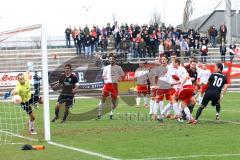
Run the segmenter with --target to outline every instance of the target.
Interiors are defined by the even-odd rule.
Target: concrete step
[[[18,58],[25,57],[23,58],[27,57],[31,58],[40,57],[42,56],[40,52],[36,52],[38,53],[0,53],[0,58],[10,58],[8,59],[13,58],[13,59],[16,58],[14,59]],[[56,57],[70,55],[76,55],[76,54],[75,50],[74,52],[48,52],[48,57],[54,57],[56,54]]]
[[[227,93],[229,91],[236,92],[240,92],[240,88],[228,88]]]
[[[2,49],[1,48],[0,53],[16,53],[16,50],[19,54],[19,52],[24,53],[35,53],[40,51],[40,49],[20,49],[14,50],[16,49],[12,50],[8,50]],[[77,50],[73,47],[74,48],[60,48],[48,49],[48,52],[72,52]]]

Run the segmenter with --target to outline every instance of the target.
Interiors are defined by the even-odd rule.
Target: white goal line
[[[102,158],[108,160],[121,160],[121,159],[108,156],[104,155],[100,153],[90,151],[74,147],[72,147],[65,145],[57,143],[51,141],[47,142],[52,145],[67,149],[72,150],[83,153],[93,156]]]
[[[181,156],[169,157],[150,158],[138,159],[124,159],[127,160],[168,160],[181,159],[192,158],[209,157],[227,157],[240,156],[240,153],[229,154],[225,153],[227,154],[218,154],[194,155]],[[51,141],[46,142],[51,145],[57,146],[58,147],[67,149],[83,153],[89,155],[106,159],[107,160],[121,160],[121,158],[116,158],[99,153],[82,149],[81,148],[73,147],[58,143]],[[38,139],[30,138],[31,137],[22,136],[18,134],[6,131],[0,130],[0,132],[2,132],[13,135],[13,136],[31,141],[39,141]],[[240,122],[228,121],[221,121],[223,122],[233,124],[240,125]],[[201,119],[204,121],[212,121],[214,120],[206,119]]]
[[[112,157],[99,153],[86,150],[79,148],[73,147],[58,143],[51,141],[46,142],[51,145],[57,146],[58,147],[67,149],[79,152],[93,156],[102,158],[108,160],[122,160],[117,158]],[[13,136],[35,142],[40,141],[37,139],[24,136],[14,133],[6,131],[0,130],[0,132],[12,135]],[[24,144],[22,143],[10,143],[13,144]]]
[[[236,157],[240,156],[240,153],[236,153],[234,154],[211,154],[207,155],[209,154],[203,155],[191,155],[183,156],[167,157],[152,158],[136,159],[125,159],[128,160],[172,160],[179,159],[194,158],[209,157]]]
[[[31,141],[40,141],[37,139],[28,137],[20,135],[21,134],[13,133],[8,131],[0,130],[0,132],[8,134],[19,138],[25,139]]]

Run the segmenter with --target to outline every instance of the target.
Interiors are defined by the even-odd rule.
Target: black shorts
[[[21,103],[21,107],[29,114],[33,113],[32,112],[32,108],[31,105],[37,103],[39,99],[39,96],[35,96],[32,94],[30,99],[28,99],[30,100],[24,103]]]
[[[74,96],[72,95],[64,95],[60,94],[58,98],[58,99],[57,103],[58,102],[61,104],[65,103],[65,106],[70,107],[73,105]]]
[[[206,107],[208,105],[209,101],[212,101],[211,105],[214,106],[219,103],[220,95],[216,95],[216,93],[214,92],[208,92],[206,91],[205,93],[202,101],[202,105]]]

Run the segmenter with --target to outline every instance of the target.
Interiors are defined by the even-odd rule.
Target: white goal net
[[[11,97],[9,94],[16,86],[18,82],[18,73],[29,73],[28,77],[30,81],[31,94],[41,96],[42,92],[42,82],[41,84],[42,70],[42,25],[35,25],[3,32],[0,32],[0,89],[0,96],[1,94],[0,103],[0,144],[11,143],[15,143],[18,139],[16,135],[21,135],[28,136],[29,124],[29,116],[27,112],[21,106],[21,104],[14,104]],[[32,109],[37,118],[43,116],[38,115],[43,109],[42,105],[37,104],[31,105],[31,109]],[[43,125],[35,124],[37,132],[43,133]],[[37,81],[36,77],[40,78]],[[37,134],[36,140],[38,136]]]

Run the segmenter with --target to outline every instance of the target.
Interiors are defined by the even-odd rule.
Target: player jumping
[[[17,77],[18,83],[17,82],[15,89],[8,95],[18,95],[20,96],[22,100],[20,106],[26,111],[29,116],[29,133],[35,135],[33,134],[37,134],[34,127],[35,119],[35,115],[32,109],[31,105],[33,105],[38,102],[41,103],[42,103],[42,98],[41,98],[37,95],[33,95],[30,90],[31,88],[30,86],[29,73],[23,74],[25,73],[19,73]],[[5,95],[5,98],[9,97]]]

